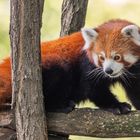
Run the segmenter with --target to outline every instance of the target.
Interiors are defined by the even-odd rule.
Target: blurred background
[[[104,22],[108,20],[113,19],[119,18],[122,19],[126,19],[137,24],[138,25],[140,25],[140,0],[89,0],[86,19],[86,27],[95,27]],[[43,24],[41,34],[41,39],[42,41],[51,40],[55,39],[59,37],[60,29],[61,10],[62,0],[53,1],[51,0],[45,0],[44,10],[43,17]],[[3,60],[2,59],[10,54],[10,49],[9,32],[10,12],[10,5],[9,0],[0,0],[0,19],[1,17],[0,24],[0,60]],[[111,87],[112,90],[117,96],[121,101],[126,101],[127,99],[124,92],[123,88],[118,84],[114,87]],[[93,140],[97,139],[98,140],[100,138],[92,138],[80,137],[72,136],[71,139],[76,140]],[[122,139],[137,140],[140,138],[119,138],[119,140]],[[91,106],[92,104],[87,102],[86,106]],[[110,140],[112,139],[108,139],[106,140]]]

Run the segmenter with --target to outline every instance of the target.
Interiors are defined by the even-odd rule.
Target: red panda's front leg
[[[140,79],[139,81],[135,79],[133,79],[133,81],[131,85],[132,86],[124,86],[124,87],[126,91],[126,93],[128,97],[134,106],[137,110],[140,110],[140,81],[139,83]]]
[[[119,102],[116,98],[111,92],[109,89],[109,86],[105,84],[102,84],[102,85],[94,87],[92,89],[89,94],[89,100],[95,103],[95,105],[96,105],[102,109],[112,112],[115,114],[126,114],[130,112],[131,110],[131,105],[125,102]]]

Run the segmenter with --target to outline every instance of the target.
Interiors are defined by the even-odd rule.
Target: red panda
[[[101,25],[94,29],[87,28],[83,28],[81,31],[68,36],[63,37],[53,41],[42,43],[41,46],[42,70],[44,102],[46,111],[51,111],[68,112],[74,109],[75,104],[88,99],[93,102],[99,107],[103,109],[106,109],[118,114],[123,114],[127,113],[131,111],[131,107],[127,102],[120,103],[116,98],[111,92],[109,87],[116,82],[120,82],[124,87],[129,98],[137,109],[140,109],[140,96],[139,92],[140,80],[140,31],[138,26],[130,22],[123,20],[111,20]],[[11,98],[11,77],[10,58],[6,58],[0,65],[0,104],[8,102]]]

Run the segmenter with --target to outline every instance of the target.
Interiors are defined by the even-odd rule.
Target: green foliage
[[[41,35],[42,39],[42,41],[44,41],[58,38],[59,37],[61,22],[60,24],[61,20],[60,22],[61,18],[61,10],[62,0],[58,0],[57,2],[54,2],[50,0],[45,0],[44,7],[43,17],[43,21],[42,21],[43,23],[42,28],[41,32],[42,31]]]
[[[9,35],[8,37],[9,33],[8,34],[9,30],[8,32],[9,28],[8,30],[9,26],[9,9],[8,11],[9,7],[9,2],[7,1],[1,0],[0,3],[0,18],[1,16],[0,25],[0,59],[3,58],[3,57],[8,55],[10,50],[9,47],[10,49],[9,44]]]
[[[120,19],[126,19],[132,21],[137,24],[140,25],[140,17],[139,19],[140,12],[140,8],[139,10],[140,5],[140,1],[124,0],[125,1],[121,0],[89,0],[89,2],[87,14],[86,25],[91,26],[96,26],[108,20],[113,19],[119,18]],[[113,5],[113,2],[116,2],[116,4],[114,3]]]
[[[111,0],[90,0],[89,1],[86,22],[86,26],[91,27],[95,27],[103,22],[113,18],[120,18],[129,20],[134,22],[138,24],[140,24],[140,20],[139,15],[140,15],[140,11],[139,6],[140,8],[140,2],[136,1],[137,2],[130,0],[126,0],[127,3],[119,4],[114,5],[108,2]],[[41,35],[42,41],[51,40],[59,37],[60,29],[61,10],[62,0],[53,1],[49,0],[45,0],[43,18],[43,23]],[[9,5],[10,5],[8,0],[1,0],[0,3],[0,18],[1,16],[0,25],[0,53],[0,59],[5,57],[5,56],[9,55],[10,48],[9,45],[9,28],[10,10]],[[119,0],[113,0],[112,1],[121,1]]]

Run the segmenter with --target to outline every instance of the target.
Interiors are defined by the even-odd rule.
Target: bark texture
[[[88,0],[63,0],[62,8],[61,23],[61,29],[60,36],[62,36],[70,34],[74,32],[80,31],[81,27],[83,27],[85,23],[85,19],[87,10]]]
[[[16,123],[17,135],[17,140],[47,140],[47,130],[46,119],[44,111],[43,101],[42,86],[42,80],[40,62],[40,31],[41,25],[42,15],[44,0],[11,0],[11,8],[10,31],[10,36],[12,52],[12,80],[13,84],[12,89],[13,96],[12,103],[12,107],[15,108]]]
[[[48,113],[47,117],[48,121],[48,127],[49,133],[58,134],[66,136],[69,135],[77,135],[86,136],[110,138],[125,137],[140,137],[140,111],[135,111],[130,113],[126,115],[115,115],[106,111],[89,109],[90,108],[85,108],[83,109],[77,109],[68,114],[60,113]],[[15,126],[14,128],[13,114],[10,112],[1,112],[0,115],[0,127],[3,127],[1,128],[0,129],[0,140],[7,140],[6,138],[9,136],[14,135],[15,131],[14,132]],[[6,139],[1,139],[4,137]],[[3,134],[2,136],[1,134],[2,132]]]
[[[60,133],[64,134],[75,135],[87,136],[98,137],[110,138],[114,137],[139,137],[140,135],[140,113],[139,111],[135,112],[131,112],[130,114],[126,115],[115,115],[111,113],[104,111],[100,110],[84,109],[78,109],[68,114],[58,113],[60,114],[52,113],[48,114],[47,119],[48,117],[48,131]]]

